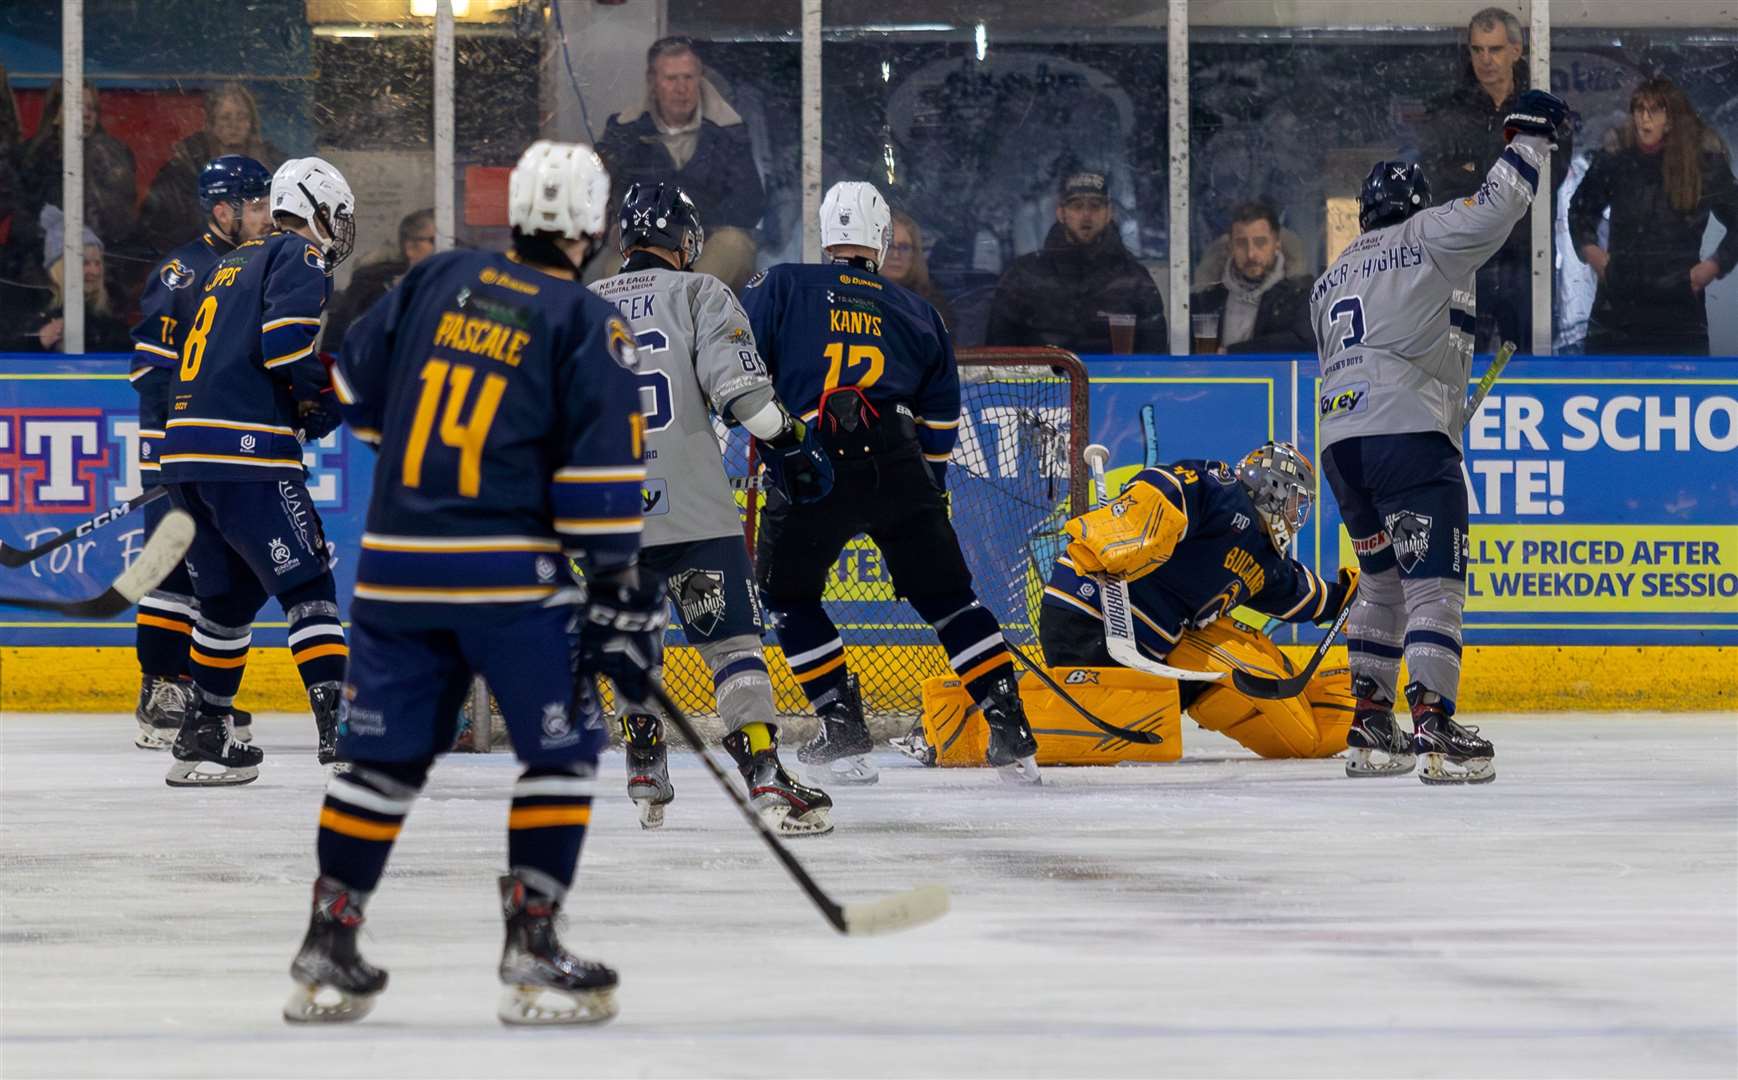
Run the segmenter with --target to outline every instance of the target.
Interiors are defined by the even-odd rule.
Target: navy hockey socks
[[[818,707],[833,698],[847,675],[844,647],[836,627],[817,601],[811,606],[780,610],[777,628],[778,639],[794,677],[811,703]]]
[[[947,654],[949,663],[974,701],[983,701],[1001,678],[1014,679],[1012,660],[998,623],[993,614],[974,599],[935,619],[921,608],[919,613],[932,622],[939,640]]]
[[[511,871],[524,877],[536,890],[559,902],[572,882],[590,818],[596,763],[577,763],[570,767],[527,767],[516,782],[508,822],[508,863]]]
[[[229,711],[242,681],[251,640],[251,625],[223,625],[202,613],[192,631],[188,653],[189,671],[201,694],[201,711],[209,715],[224,715]]]
[[[317,851],[320,873],[364,894],[375,890],[394,844],[426,778],[429,762],[414,765],[363,765],[338,766],[330,777],[319,820]]]
[[[185,678],[189,675],[188,654],[192,632],[198,613],[197,601],[191,594],[158,589],[140,599],[135,617],[136,627],[135,649],[140,671],[146,675],[175,679]]]
[[[349,654],[335,599],[335,583],[329,573],[291,590],[280,598],[289,622],[287,641],[305,687],[311,688],[322,683],[342,682]]]

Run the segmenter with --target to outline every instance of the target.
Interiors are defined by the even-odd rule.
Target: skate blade
[[[1373,755],[1383,752],[1364,748],[1353,748],[1345,766],[1346,776],[1354,778],[1389,777],[1410,774],[1415,767],[1416,757],[1410,754],[1391,754],[1378,761]]]
[[[865,755],[837,759],[824,765],[809,765],[806,770],[810,784],[817,787],[824,787],[826,782],[860,785],[868,785],[878,783],[879,773],[877,767],[870,763]]]
[[[1420,772],[1419,779],[1427,785],[1483,784],[1492,782],[1496,777],[1493,758],[1472,758],[1455,761],[1440,753],[1425,754],[1426,761],[1425,766]]]
[[[935,751],[919,737],[909,735],[887,740],[891,746],[907,757],[926,767],[933,767],[935,763]]]
[[[297,1024],[346,1023],[362,1020],[373,1010],[378,994],[351,994],[336,987],[298,983],[285,1003],[282,1015],[285,1022]]]
[[[834,827],[830,820],[830,810],[826,807],[815,807],[801,815],[791,815],[791,805],[780,800],[774,804],[758,807],[757,810],[762,820],[779,835],[787,837],[817,836],[831,833]]]
[[[668,803],[660,803],[647,798],[634,798],[634,802],[638,811],[639,821],[642,829],[649,830],[661,828],[665,820],[665,808]]]
[[[1042,778],[1034,755],[1028,755],[1008,764],[995,766],[998,775],[1003,782],[1013,784],[1021,784],[1034,786],[1041,785]]]
[[[618,1014],[613,988],[591,991],[568,991],[522,984],[505,986],[498,1002],[497,1016],[502,1023],[511,1026],[543,1026],[592,1024],[606,1022]]]
[[[257,779],[258,766],[228,768],[212,762],[186,762],[177,760],[171,767],[164,781],[170,787],[197,787],[238,786],[250,783]],[[201,766],[207,766],[217,771],[202,770]]]
[[[137,748],[150,751],[165,751],[171,748],[178,729],[166,729],[166,735],[159,735],[152,731],[141,729],[135,738],[134,744]]]

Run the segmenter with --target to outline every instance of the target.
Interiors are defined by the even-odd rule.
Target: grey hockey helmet
[[[1249,496],[1277,552],[1283,554],[1307,522],[1313,505],[1317,483],[1314,465],[1291,444],[1270,441],[1246,454],[1237,466],[1234,474]]]

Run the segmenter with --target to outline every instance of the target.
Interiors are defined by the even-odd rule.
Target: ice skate
[[[614,1017],[618,1010],[614,995],[618,980],[616,972],[601,963],[580,959],[565,951],[556,935],[555,919],[559,905],[529,890],[521,877],[510,873],[499,878],[507,934],[498,971],[504,987],[498,1006],[498,1018],[507,1025],[562,1025],[600,1023]]]
[[[336,742],[339,724],[338,717],[341,688],[338,682],[327,682],[314,685],[308,691],[310,703],[317,729],[317,759],[321,765],[333,763],[337,758]]]
[[[798,749],[797,760],[802,764],[809,779],[824,775],[837,782],[853,784],[871,784],[878,781],[878,770],[866,757],[875,747],[863,715],[859,684],[855,675],[847,674],[835,700],[816,711],[821,725],[815,737]]]
[[[891,746],[907,757],[926,767],[934,766],[936,761],[936,750],[927,740],[923,723],[920,717],[905,735],[887,740]]]
[[[143,677],[135,715],[139,731],[135,739],[135,746],[141,749],[157,751],[170,749],[188,715],[197,707],[198,695],[194,684],[188,680],[147,675]]]
[[[195,712],[184,724],[170,749],[175,759],[166,776],[166,784],[176,787],[236,786],[249,783],[257,778],[258,768],[264,756],[261,750],[237,742],[231,735],[226,718]]]
[[[1419,777],[1423,783],[1432,785],[1477,784],[1489,783],[1495,779],[1494,748],[1490,742],[1478,736],[1478,728],[1459,725],[1446,712],[1437,696],[1428,692],[1414,696],[1410,687],[1408,697],[1415,701],[1421,698],[1433,699],[1413,705],[1414,729],[1412,744],[1414,752],[1425,759]]]
[[[1412,741],[1396,724],[1391,704],[1375,699],[1375,683],[1362,675],[1353,680],[1353,689],[1358,701],[1347,737],[1348,757],[1345,768],[1347,776],[1355,778],[1399,776],[1409,774],[1416,767]]]
[[[253,718],[250,712],[232,706],[230,711],[229,724],[234,738],[239,742],[246,744],[251,744],[253,740],[252,722]]]
[[[1037,743],[1028,723],[1013,679],[1006,677],[999,680],[983,702],[979,703],[989,727],[989,738],[985,757],[1004,781],[1013,783],[1041,784],[1041,776],[1035,758]]]
[[[772,729],[773,741],[771,746],[758,752],[750,751],[748,736],[740,730],[731,733],[722,741],[745,779],[751,801],[763,820],[784,836],[807,836],[828,834],[833,828],[830,818],[831,799],[823,790],[797,782],[786,771],[778,757],[776,729]]]
[[[627,787],[629,796],[638,809],[640,823],[643,829],[655,829],[663,826],[666,806],[674,799],[674,789],[669,777],[667,747],[661,718],[648,714],[628,714],[621,719],[628,779]]]
[[[386,972],[363,961],[356,948],[357,931],[364,921],[361,898],[330,877],[320,877],[313,887],[313,907],[307,932],[289,971],[297,986],[284,1005],[283,1018],[290,1023],[342,1023],[358,1021],[368,1014],[389,980]]]

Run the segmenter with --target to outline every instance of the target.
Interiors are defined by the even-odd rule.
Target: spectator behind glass
[[[1631,97],[1630,122],[1608,135],[1571,200],[1568,217],[1573,246],[1599,278],[1585,350],[1589,353],[1706,355],[1710,349],[1704,289],[1738,265],[1738,189],[1727,148],[1717,133],[1705,126],[1680,89],[1666,77],[1655,77],[1641,84]],[[1711,257],[1700,258],[1710,214],[1722,223],[1726,234]],[[1609,209],[1609,242],[1599,245],[1599,227]]]
[[[390,291],[410,268],[433,254],[436,240],[433,209],[425,208],[405,216],[398,227],[398,253],[363,262],[353,273],[348,287],[333,300],[328,312],[321,349],[334,354],[340,351],[349,327],[376,302]]]
[[[85,183],[84,202],[86,223],[98,236],[126,237],[134,227],[137,196],[134,158],[129,148],[100,127],[100,92],[88,82],[84,86],[83,118]],[[34,223],[45,206],[62,204],[62,86],[58,80],[48,86],[37,131],[22,148],[19,171],[23,210]]]
[[[1218,352],[1314,352],[1315,344],[1309,306],[1312,277],[1295,273],[1281,247],[1281,232],[1276,210],[1261,201],[1250,201],[1233,209],[1226,264],[1218,283],[1192,293],[1191,317],[1216,316]]]
[[[272,171],[284,160],[281,152],[261,137],[258,111],[251,93],[242,85],[229,82],[207,91],[204,97],[205,128],[181,139],[151,182],[138,221],[143,247],[156,259],[200,232],[207,216],[197,197],[199,173],[208,161],[231,153],[253,158]]]
[[[912,217],[902,211],[895,210],[891,213],[893,238],[881,270],[881,276],[909,289],[935,307],[951,330],[955,324],[955,317],[947,298],[935,285],[930,276],[920,227]]]
[[[1468,26],[1468,64],[1461,85],[1429,104],[1419,127],[1420,161],[1438,204],[1474,195],[1505,146],[1503,119],[1530,84],[1519,18],[1501,7],[1487,7],[1473,15]],[[1490,353],[1505,339],[1529,349],[1531,338],[1531,212],[1512,228],[1502,248],[1477,272],[1477,316],[1476,347]],[[1559,190],[1574,152],[1567,132],[1560,135],[1551,162],[1551,191]]]
[[[647,52],[647,94],[639,111],[612,116],[596,148],[609,173],[614,198],[609,217],[613,222],[621,195],[635,184],[672,183],[681,187],[695,204],[707,228],[704,252],[691,269],[712,274],[738,290],[753,271],[757,247],[752,233],[764,214],[766,198],[743,120],[704,76],[704,69],[688,37],[668,37],[655,42]],[[588,270],[587,280],[616,274],[621,261],[614,236]]]
[[[1058,346],[1078,353],[1103,354],[1115,352],[1164,353],[1169,349],[1164,308],[1151,274],[1126,248],[1115,226],[1105,173],[1090,170],[1064,171],[1056,217],[1042,250],[1017,257],[999,281],[989,315],[986,344],[1006,346]],[[1114,321],[1118,340],[1112,338]]]
[[[49,302],[32,321],[35,327],[24,340],[13,346],[21,351],[63,352],[65,328],[63,314],[64,277],[64,217],[59,207],[50,205],[43,208],[39,220],[44,237],[44,267],[51,289]],[[83,238],[85,243],[82,268],[85,294],[85,351],[89,353],[130,352],[132,344],[126,323],[111,310],[104,280],[102,242],[94,231],[86,227]]]

